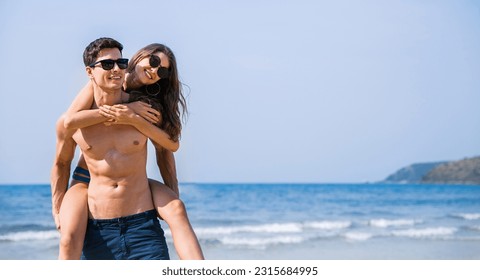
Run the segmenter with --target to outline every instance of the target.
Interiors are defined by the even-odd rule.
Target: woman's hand
[[[128,106],[120,104],[111,106],[109,105],[104,105],[100,106],[100,110],[99,113],[103,116],[109,119],[105,124],[109,125],[110,124],[121,124],[134,125],[137,114],[131,109]]]
[[[142,117],[151,123],[156,124],[160,123],[161,121],[161,116],[160,112],[152,108],[151,105],[141,101],[136,101],[131,103],[125,104],[127,106],[134,111],[134,112]]]
[[[125,124],[134,126],[136,128],[153,142],[166,149],[173,152],[177,151],[179,147],[179,142],[171,140],[169,135],[158,127],[134,112],[132,109],[125,105],[121,104],[111,106],[107,105],[102,105],[99,109],[100,114],[105,117],[109,119],[114,119],[114,122],[105,122],[106,125],[115,124]],[[150,107],[149,112],[152,112]]]

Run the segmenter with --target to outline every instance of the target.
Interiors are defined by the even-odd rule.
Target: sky
[[[124,45],[124,57],[130,57],[141,47],[154,42],[166,44],[174,51],[188,103],[189,115],[182,132],[180,148],[176,155],[179,182],[242,183],[339,183],[377,182],[403,167],[414,163],[461,159],[480,155],[480,4],[476,1],[457,0],[445,1],[422,0],[310,1],[253,1],[185,1],[59,1],[8,0],[0,2],[0,77],[1,91],[0,184],[48,184],[55,151],[55,123],[87,81],[82,56],[85,47],[98,37],[113,37]],[[150,144],[147,168],[149,177],[160,179]]]

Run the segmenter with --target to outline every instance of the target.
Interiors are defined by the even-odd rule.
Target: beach
[[[206,258],[213,260],[421,260],[480,260],[480,186],[442,185],[335,184],[210,184],[184,183],[180,185],[182,199],[186,204],[190,220],[200,242]],[[25,260],[57,259],[59,235],[55,228],[51,217],[50,190],[49,185],[2,185],[0,189],[0,259]],[[171,258],[177,259],[170,232],[165,222],[160,221],[165,230]]]

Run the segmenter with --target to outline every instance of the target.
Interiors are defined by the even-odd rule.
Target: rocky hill
[[[383,182],[392,183],[417,183],[421,182],[422,178],[429,172],[434,168],[439,165],[446,163],[447,162],[432,162],[430,163],[419,163],[413,164],[403,168],[388,176]]]
[[[479,157],[467,158],[462,160],[449,162],[442,164],[437,166],[431,170],[422,178],[421,183],[431,183],[454,184],[467,184],[480,185],[480,155]]]
[[[399,170],[386,178],[383,182],[392,183],[419,183],[442,184],[467,184],[480,185],[480,156],[476,157],[468,158],[456,161],[435,162],[429,163],[419,163],[410,165]]]

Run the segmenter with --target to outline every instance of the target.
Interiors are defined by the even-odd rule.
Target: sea
[[[217,260],[480,260],[480,186],[462,185],[384,184],[227,184],[183,183],[180,187],[181,198],[186,205],[190,221],[200,242],[206,259]],[[59,237],[51,215],[51,194],[49,185],[0,185],[0,260],[49,260],[57,258]],[[160,223],[165,230],[171,258],[178,259],[169,229],[165,222]]]

